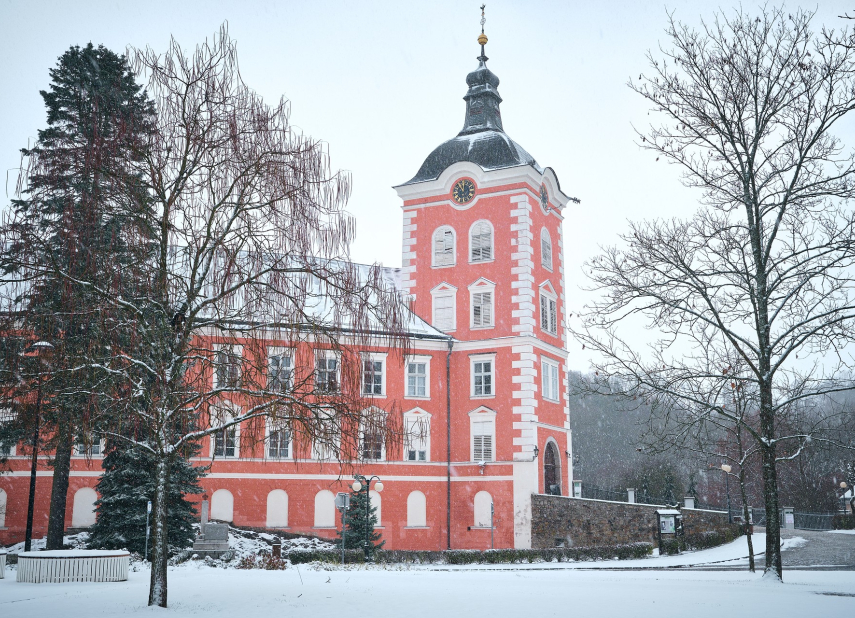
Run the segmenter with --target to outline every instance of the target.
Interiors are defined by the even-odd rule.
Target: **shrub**
[[[333,549],[293,549],[287,553],[287,558],[293,564],[303,564],[312,562],[333,563],[340,563],[342,559],[342,555],[341,550]],[[358,563],[364,563],[364,552],[360,549],[345,549],[345,563],[351,564]]]
[[[833,529],[838,530],[850,530],[855,529],[855,515],[843,514],[839,514],[834,517],[832,521],[832,525]]]

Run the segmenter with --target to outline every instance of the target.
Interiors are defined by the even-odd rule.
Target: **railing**
[[[582,486],[582,493],[581,497],[587,499],[592,499],[613,501],[620,502],[627,502],[627,492],[613,489],[609,489],[583,483]]]

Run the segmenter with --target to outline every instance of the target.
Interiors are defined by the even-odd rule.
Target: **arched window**
[[[493,502],[491,494],[485,491],[479,491],[474,498],[474,527],[484,527],[489,528],[491,525],[491,506]]]
[[[95,490],[89,487],[85,487],[76,491],[73,498],[72,527],[77,528],[86,528],[94,524],[96,519],[95,503],[97,499],[97,494]]]
[[[493,232],[492,227],[488,221],[481,220],[475,223],[470,229],[470,262],[478,262],[491,261],[493,258]]]
[[[420,491],[412,491],[407,498],[407,527],[426,527],[426,496]]]
[[[546,445],[544,456],[544,493],[551,495],[561,495],[561,485],[560,464],[556,446],[554,442],[550,441]]]
[[[5,527],[5,522],[7,502],[7,495],[5,491],[0,487],[0,528]]]
[[[288,526],[288,494],[283,490],[279,489],[275,489],[268,494],[267,501],[266,527],[271,528],[283,528]]]
[[[455,238],[453,229],[448,226],[444,226],[437,229],[433,235],[433,266],[449,266],[455,264]]]
[[[321,490],[315,495],[314,527],[319,528],[333,528],[336,526],[335,515],[335,496],[330,490]]]
[[[211,497],[211,519],[227,522],[233,522],[234,499],[233,495],[229,490],[223,489],[219,489],[214,492]]]
[[[369,503],[371,508],[376,508],[376,526],[382,526],[382,521],[381,514],[382,504],[381,497],[379,493],[373,490],[369,491]]]
[[[542,266],[550,271],[553,271],[553,254],[551,237],[547,229],[543,228],[541,231],[541,250]]]

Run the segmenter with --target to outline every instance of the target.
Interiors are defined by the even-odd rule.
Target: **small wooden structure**
[[[124,581],[128,580],[129,552],[125,551],[95,550],[54,550],[25,552],[18,554],[17,582],[41,583],[88,582],[107,582]]]

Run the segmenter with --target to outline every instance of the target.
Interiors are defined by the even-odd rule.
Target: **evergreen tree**
[[[113,373],[105,370],[116,348],[127,348],[129,333],[89,288],[76,282],[97,281],[118,296],[128,295],[147,280],[134,268],[128,247],[147,235],[139,224],[149,203],[137,167],[152,129],[154,117],[153,106],[137,83],[125,57],[91,43],[85,47],[70,47],[51,71],[50,89],[41,93],[47,109],[47,128],[40,130],[35,147],[21,150],[28,163],[21,171],[19,199],[13,200],[14,218],[3,228],[0,264],[7,280],[19,284],[11,308],[20,319],[17,326],[37,339],[51,342],[55,349],[43,387],[45,404],[41,421],[48,423],[49,446],[55,450],[53,482],[47,548],[60,548],[64,529],[70,460],[75,439],[89,445],[102,413],[103,394],[113,388]],[[32,382],[42,376],[25,375],[15,386],[32,390]],[[18,396],[14,388],[5,390],[7,395]]]
[[[385,541],[381,539],[381,533],[374,529],[378,524],[376,507],[369,504],[368,514],[366,518],[366,502],[369,498],[369,487],[365,477],[361,475],[355,475],[354,479],[360,482],[362,486],[359,492],[351,490],[349,506],[345,513],[344,544],[345,549],[366,549],[366,537],[369,541],[368,549],[371,554],[384,546]],[[337,545],[341,548],[343,532],[340,528],[337,532],[339,539]]]
[[[90,529],[89,547],[101,549],[124,549],[143,554],[146,540],[146,516],[147,502],[154,499],[156,479],[153,455],[148,451],[122,441],[111,446],[103,461],[104,472],[96,487],[101,498],[96,502],[97,521]],[[187,500],[188,495],[201,493],[199,482],[206,469],[191,465],[188,457],[180,456],[173,459],[169,472],[168,518],[168,546],[172,549],[182,549],[191,545],[194,537],[192,524],[197,521],[198,515],[192,503]],[[149,539],[149,554],[154,547]]]

